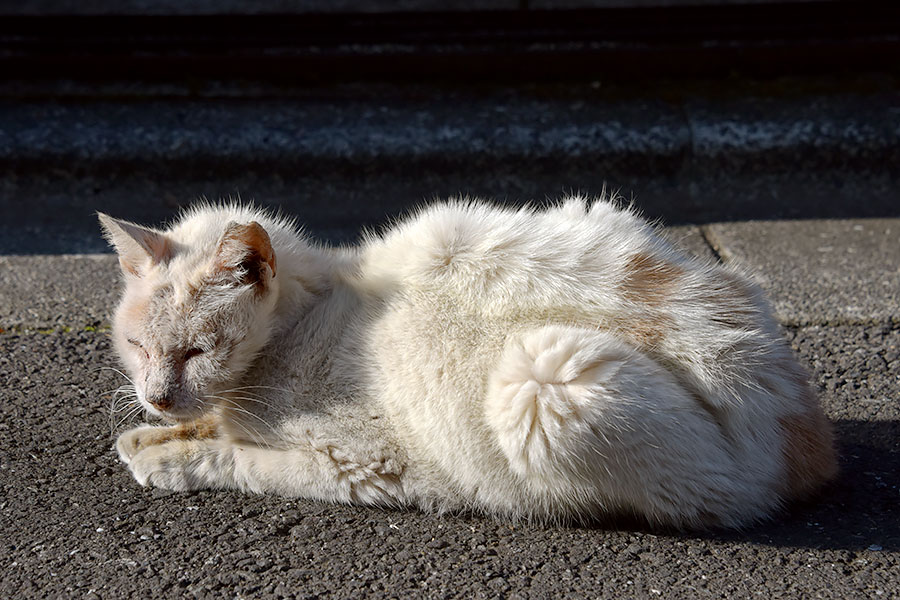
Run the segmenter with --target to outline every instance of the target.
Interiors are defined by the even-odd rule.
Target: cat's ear
[[[214,267],[216,274],[230,276],[238,283],[244,285],[254,284],[263,289],[276,274],[276,260],[269,236],[263,227],[254,221],[247,224],[229,222],[218,245]]]
[[[107,239],[115,248],[118,254],[121,267],[125,273],[137,276],[141,275],[140,267],[147,264],[154,265],[167,262],[171,259],[173,252],[173,243],[163,233],[128,222],[116,219],[102,213],[98,213],[98,217]]]

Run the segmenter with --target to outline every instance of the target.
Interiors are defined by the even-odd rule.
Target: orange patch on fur
[[[171,439],[179,439],[183,440],[194,439],[207,439],[217,437],[219,432],[220,418],[214,414],[207,414],[191,422],[177,425],[170,430],[171,434]]]
[[[672,319],[665,315],[657,314],[653,315],[644,315],[617,321],[616,326],[621,335],[641,350],[651,350],[660,346],[670,331],[673,324]]]
[[[837,474],[837,463],[833,440],[831,425],[825,416],[816,408],[809,412],[778,418],[784,437],[783,456],[786,480],[784,490],[788,498],[802,498],[810,495]],[[810,390],[808,394],[815,401]],[[804,403],[810,399],[804,398]]]
[[[155,427],[141,433],[140,437],[136,440],[136,448],[140,450],[151,446],[163,444],[173,441],[208,439],[218,437],[219,433],[219,417],[213,414],[207,414],[192,422],[182,423],[169,427]]]
[[[247,283],[255,283],[263,286],[265,282],[265,266],[271,269],[273,278],[276,273],[276,260],[269,236],[263,227],[258,223],[254,221],[248,224],[229,223],[219,244],[218,251],[217,269],[224,270],[242,269],[246,274]]]
[[[678,266],[663,261],[647,253],[640,252],[630,257],[625,265],[624,280],[621,287],[624,296],[633,302],[654,305],[659,305],[667,299],[677,278],[682,275],[682,271]]]

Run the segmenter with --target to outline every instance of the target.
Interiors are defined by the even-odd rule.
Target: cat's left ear
[[[234,221],[228,224],[218,246],[214,268],[218,274],[231,276],[237,282],[243,285],[256,285],[260,290],[265,288],[276,273],[276,261],[270,238],[264,228],[258,223],[254,221],[247,224],[240,224]]]
[[[118,254],[120,264],[124,272],[131,275],[140,276],[142,267],[148,264],[155,265],[168,262],[173,254],[174,245],[163,233],[125,221],[113,218],[103,213],[97,213],[107,239],[115,248]]]

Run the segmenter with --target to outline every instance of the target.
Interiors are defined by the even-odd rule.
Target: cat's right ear
[[[130,275],[141,276],[141,267],[148,265],[154,265],[167,262],[172,257],[173,249],[173,244],[163,233],[125,221],[113,218],[103,213],[97,213],[106,238],[116,249],[123,272]]]

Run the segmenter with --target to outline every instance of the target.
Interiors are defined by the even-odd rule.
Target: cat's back
[[[371,240],[366,244],[362,266],[363,276],[370,288],[387,295],[397,291],[419,290],[452,298],[455,305],[477,313],[501,315],[511,311],[521,314],[530,308],[540,312],[564,302],[578,307],[600,306],[618,301],[615,291],[624,277],[629,258],[639,254],[665,252],[666,244],[657,237],[654,229],[632,213],[606,201],[589,202],[577,197],[545,210],[499,207],[476,202],[453,202],[431,206],[393,228],[383,237]]]

